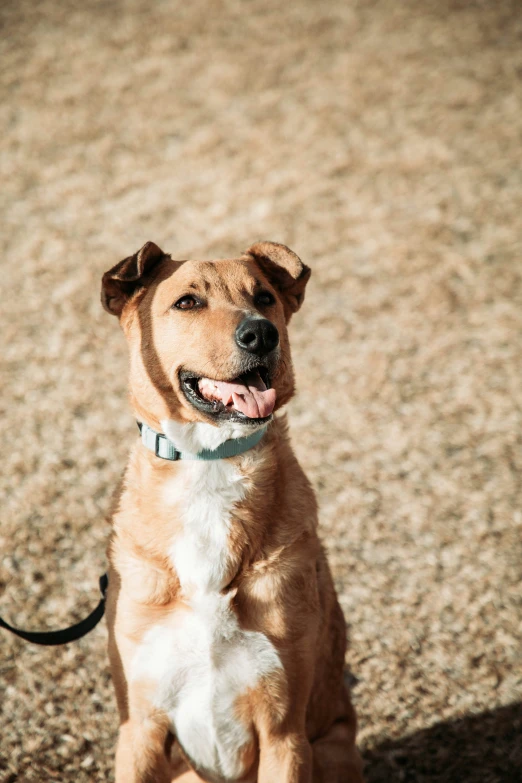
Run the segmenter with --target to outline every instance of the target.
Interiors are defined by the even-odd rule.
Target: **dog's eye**
[[[275,304],[275,299],[273,295],[267,291],[260,291],[255,297],[255,304],[259,306],[269,306]]]
[[[192,309],[198,305],[198,301],[192,295],[187,295],[180,298],[174,305],[175,308],[183,310],[188,310]]]

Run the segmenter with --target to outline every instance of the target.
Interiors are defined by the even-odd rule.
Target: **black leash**
[[[89,616],[76,624],[65,629],[57,631],[35,632],[20,630],[10,625],[0,617],[0,627],[4,628],[21,638],[29,642],[40,645],[51,646],[65,644],[80,639],[88,633],[97,625],[104,615],[105,607],[106,592],[108,585],[108,577],[105,573],[99,580],[99,584],[102,597],[97,607],[93,610]]]

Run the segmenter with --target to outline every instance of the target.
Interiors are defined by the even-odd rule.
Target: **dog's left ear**
[[[135,254],[124,259],[103,275],[102,282],[101,299],[103,307],[111,314],[120,316],[126,303],[138,288],[142,286],[143,279],[166,254],[154,243],[149,241]]]
[[[306,286],[311,274],[311,269],[304,264],[294,252],[284,245],[277,243],[265,241],[256,243],[245,252],[254,258],[270,282],[279,292],[283,300],[286,321],[302,306]]]

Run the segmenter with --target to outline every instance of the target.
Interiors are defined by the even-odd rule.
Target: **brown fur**
[[[284,671],[265,677],[261,686],[244,694],[235,704],[238,718],[254,727],[257,742],[246,750],[244,779],[270,783],[355,783],[362,781],[361,764],[355,745],[356,717],[343,681],[346,628],[325,556],[317,536],[317,513],[314,493],[291,449],[284,417],[277,416],[271,424],[260,446],[233,459],[251,487],[244,501],[236,505],[229,539],[230,567],[228,589],[241,628],[265,633],[278,651]],[[280,335],[280,358],[271,382],[277,392],[277,409],[284,405],[294,393],[294,382],[286,324],[302,302],[309,271],[287,247],[260,242],[239,258],[212,262],[174,261],[151,242],[104,275],[102,298],[105,308],[118,316],[130,346],[130,398],[137,417],[159,431],[161,419],[171,419],[187,423],[206,419],[188,403],[180,389],[178,372],[181,367],[217,379],[232,379],[241,372],[240,356],[231,338],[245,311],[254,311],[253,294],[259,288],[273,292],[277,304],[264,314],[276,325]],[[131,453],[113,522],[114,528],[109,549],[110,568],[107,613],[110,634],[109,651],[121,722],[116,768],[116,783],[194,783],[201,779],[170,732],[166,716],[152,707],[150,682],[127,682],[129,662],[146,631],[184,606],[180,583],[167,552],[178,521],[162,502],[162,487],[180,468],[179,463],[162,461],[137,442]],[[172,304],[188,293],[198,293],[207,305],[199,312],[171,312]]]

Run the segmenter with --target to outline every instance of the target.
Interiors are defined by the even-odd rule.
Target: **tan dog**
[[[130,348],[130,387],[132,406],[142,427],[142,438],[133,448],[113,518],[107,608],[110,660],[121,720],[116,763],[116,783],[224,782],[297,783],[353,783],[362,779],[360,758],[355,747],[356,717],[342,678],[347,634],[326,558],[318,539],[315,494],[291,450],[285,418],[273,416],[291,397],[295,388],[286,324],[302,302],[310,271],[286,246],[267,242],[256,244],[237,259],[212,261],[175,261],[151,242],[103,276],[102,301],[107,311],[118,316]]]

